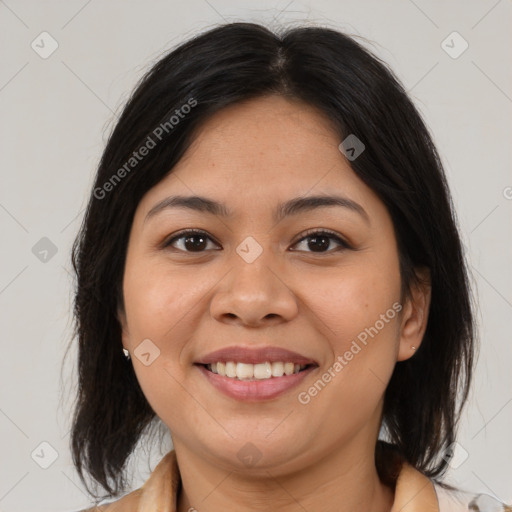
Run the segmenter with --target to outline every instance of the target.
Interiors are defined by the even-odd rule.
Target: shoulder
[[[144,484],[139,488],[129,493],[114,501],[107,503],[100,503],[95,506],[76,512],[134,512],[140,509],[155,512],[158,510],[170,511],[168,504],[176,500],[176,496],[180,485],[180,476],[176,456],[173,449],[163,457]],[[163,502],[168,505],[162,505]]]
[[[111,502],[99,505],[94,506],[77,512],[132,512],[137,509],[139,504],[140,498],[142,492],[140,488],[136,490],[131,492],[123,497]]]
[[[440,512],[465,512],[469,511],[480,512],[512,512],[512,507],[505,504],[486,494],[473,493],[457,489],[447,489],[435,482],[433,482],[438,499]]]

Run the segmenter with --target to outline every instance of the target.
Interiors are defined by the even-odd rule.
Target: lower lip
[[[201,365],[196,365],[214,387],[229,397],[243,401],[252,401],[254,402],[268,400],[275,398],[298,385],[315,367],[309,367],[299,373],[280,377],[273,377],[266,379],[250,381],[245,381],[227,377],[211,372]]]

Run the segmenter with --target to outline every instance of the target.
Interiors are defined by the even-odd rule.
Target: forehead
[[[233,210],[255,209],[257,204],[271,206],[278,201],[283,201],[291,197],[338,192],[370,207],[379,198],[358,177],[338,148],[341,141],[333,125],[327,117],[312,106],[296,101],[291,101],[280,96],[268,96],[233,105],[223,109],[204,122],[195,134],[191,145],[169,175],[147,193],[140,206],[147,212],[152,205],[171,193],[206,195],[231,206]]]
[[[309,174],[312,165],[317,166],[316,177],[327,162],[334,163],[341,156],[337,148],[339,144],[338,137],[327,118],[312,107],[301,102],[288,100],[280,96],[269,96],[251,100],[225,108],[213,116],[200,127],[189,150],[175,170],[186,168],[189,172],[193,166],[187,165],[187,160],[195,163],[210,164],[211,168],[221,165],[216,171],[221,173],[224,169],[231,179],[241,174],[248,179],[252,175],[258,176],[263,180],[270,176],[277,180],[283,175],[289,178]]]

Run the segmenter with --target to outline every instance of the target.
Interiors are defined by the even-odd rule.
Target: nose
[[[220,322],[238,324],[253,327],[262,327],[292,320],[298,314],[298,301],[287,280],[282,270],[271,264],[271,258],[270,249],[265,249],[261,255],[254,261],[249,263],[235,253],[232,258],[231,269],[226,276],[220,283],[210,303],[211,316]]]

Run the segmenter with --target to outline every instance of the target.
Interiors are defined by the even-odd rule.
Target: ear
[[[413,356],[417,351],[422,343],[424,334],[427,326],[431,299],[431,281],[430,270],[425,267],[415,270],[418,277],[418,282],[412,282],[410,296],[406,301],[402,313],[399,337],[399,348],[397,360],[402,361],[406,360]]]
[[[123,348],[128,349],[129,346],[128,341],[128,328],[124,308],[120,307],[118,307],[117,312],[117,318],[121,327],[121,335]]]

